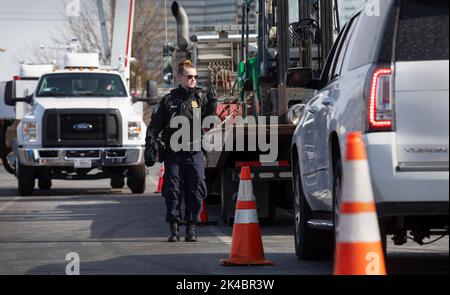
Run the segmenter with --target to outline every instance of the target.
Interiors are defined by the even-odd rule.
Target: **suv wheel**
[[[145,192],[146,184],[146,176],[147,172],[146,167],[145,165],[139,165],[137,166],[129,167],[127,185],[131,190],[133,194],[142,194]]]
[[[295,241],[295,248],[297,257],[301,260],[321,260],[330,259],[333,254],[333,242],[332,233],[322,230],[313,229],[308,226],[308,222],[313,216],[304,196],[301,180],[300,170],[297,162],[294,162],[294,168],[293,183],[294,199],[293,203],[294,209]]]
[[[25,165],[18,164],[17,167],[18,189],[20,195],[23,196],[28,196],[32,195],[34,190],[35,184],[34,170],[33,167],[23,166]]]

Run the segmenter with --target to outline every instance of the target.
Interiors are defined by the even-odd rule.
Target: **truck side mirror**
[[[5,86],[5,91],[4,96],[5,104],[9,106],[15,106],[15,101],[13,101],[13,90],[12,92],[13,86],[13,81],[8,81]]]
[[[5,104],[9,106],[15,106],[17,102],[24,102],[30,104],[32,103],[33,96],[29,95],[24,97],[17,97],[16,90],[16,85],[17,81],[13,80],[14,81],[8,81],[5,86],[5,93],[4,97],[5,101]]]
[[[30,81],[22,81],[26,83],[21,83],[20,85],[16,85],[18,81],[19,82],[23,82],[14,80],[12,81],[8,81],[5,86],[5,104],[12,107],[16,105],[16,103],[20,102],[24,102],[30,104],[33,102],[33,95],[29,95],[25,96],[26,94],[24,93],[29,93],[29,91],[27,87]],[[21,97],[18,96],[21,95]]]

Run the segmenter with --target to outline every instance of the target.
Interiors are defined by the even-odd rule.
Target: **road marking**
[[[220,228],[214,227],[207,227],[208,231],[218,238],[219,240],[228,245],[231,245],[232,241],[232,238],[228,236],[219,229]]]

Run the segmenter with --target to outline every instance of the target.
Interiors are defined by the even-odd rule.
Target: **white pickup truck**
[[[45,190],[51,189],[53,179],[70,180],[93,180],[110,178],[112,188],[123,188],[127,178],[127,185],[135,195],[145,192],[146,176],[146,168],[144,162],[144,151],[146,128],[143,118],[143,102],[149,102],[150,98],[135,98],[131,96],[120,73],[110,69],[100,69],[97,56],[93,54],[70,53],[66,58],[65,69],[44,74],[39,80],[33,94],[29,95],[21,88],[21,84],[29,81],[13,80],[5,93],[5,100],[8,105],[23,103],[28,104],[28,109],[17,128],[17,143],[14,149],[18,159],[16,163],[16,175],[18,179],[18,189],[21,196],[33,194],[37,178],[39,188]]]

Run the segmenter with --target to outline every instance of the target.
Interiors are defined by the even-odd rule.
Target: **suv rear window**
[[[396,53],[396,61],[413,61],[436,60],[449,60],[449,4],[448,0],[429,0],[425,1],[417,0],[402,0],[399,23],[398,27]]]

